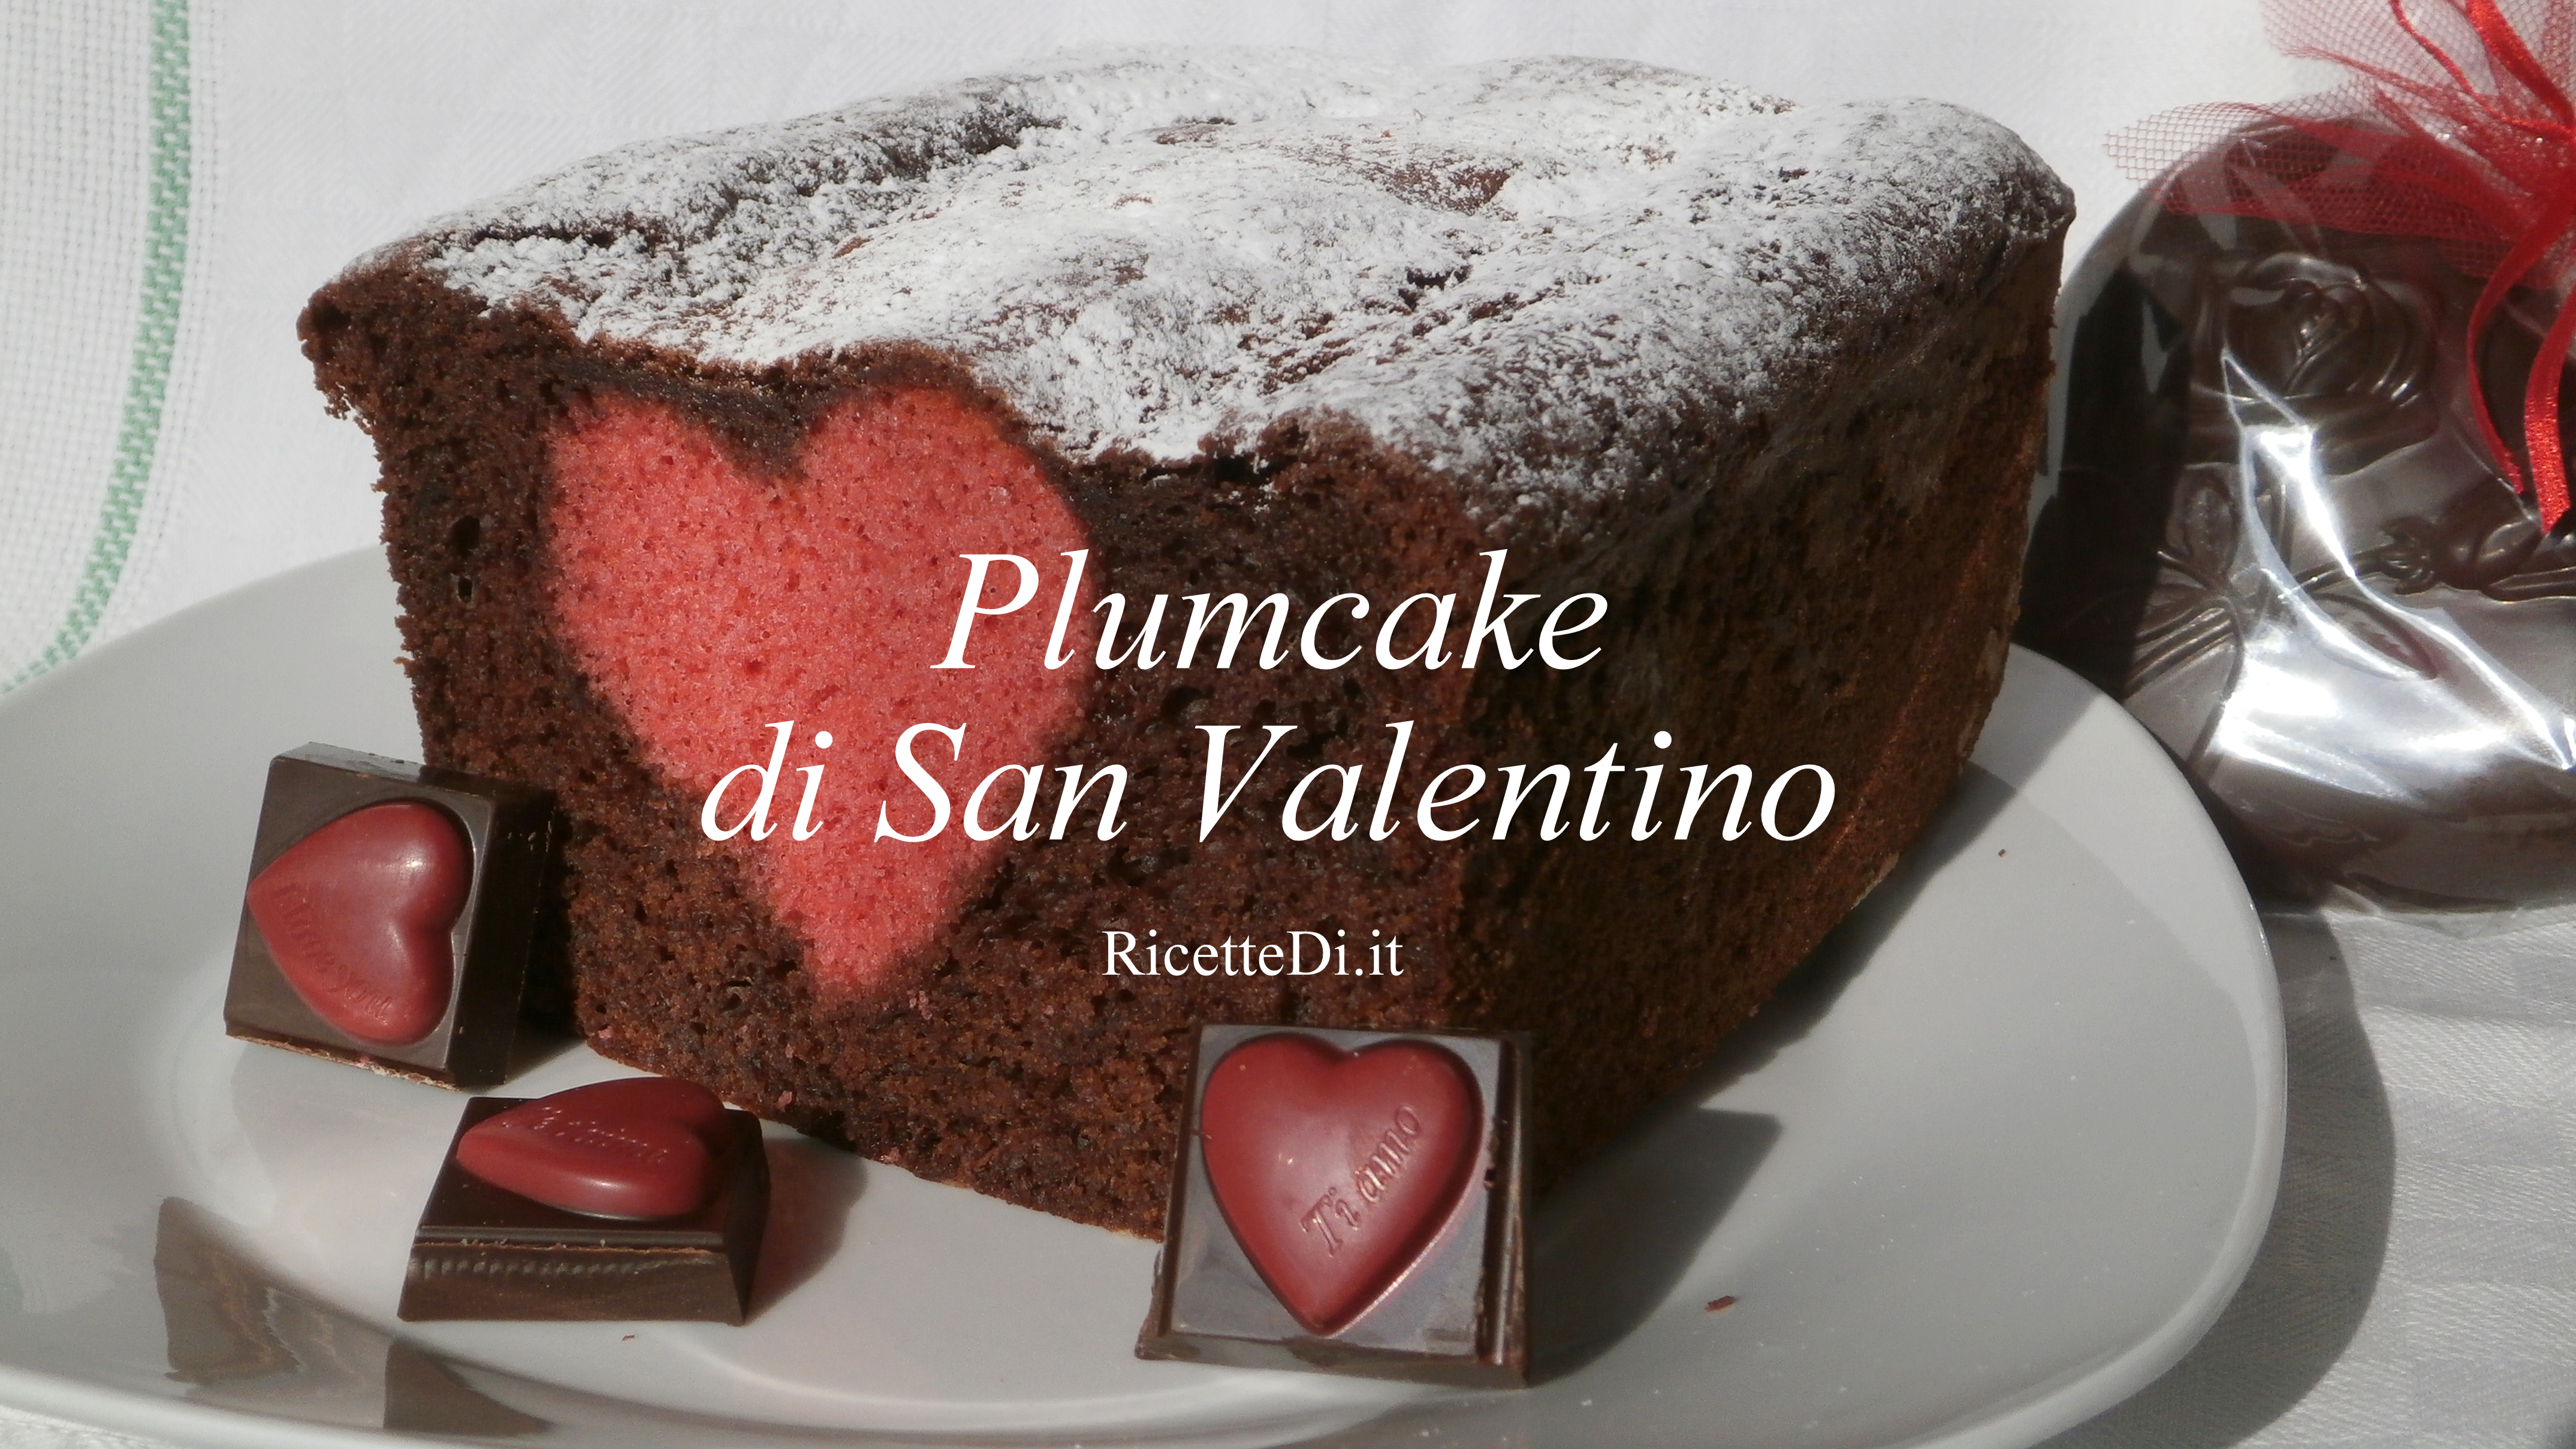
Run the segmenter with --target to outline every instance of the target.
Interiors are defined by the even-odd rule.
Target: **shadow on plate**
[[[2386,1252],[2393,1201],[2394,1145],[2389,1104],[2355,1001],[2350,975],[2329,929],[2313,909],[2272,907],[2265,920],[2282,992],[2288,1051],[2287,1126],[2282,1180],[2272,1221],[2242,1286],[2200,1344],[2164,1375],[2116,1408],[2047,1442],[2043,1449],[2211,1449],[2239,1443],[2290,1410],[2321,1380],[2356,1334],[2374,1291]],[[2576,1449],[2576,1425],[2557,1442]]]
[[[526,1437],[550,1428],[548,1422],[502,1404],[465,1383],[453,1365],[277,1282],[233,1244],[234,1231],[215,1215],[184,1199],[168,1198],[159,1209],[153,1275],[163,1314],[171,1377],[187,1384],[191,1401],[285,1418],[390,1431],[492,1439]]]
[[[404,1433],[490,1440],[525,1438],[559,1426],[501,1401],[468,1381],[509,1378],[429,1352],[278,1281],[241,1246],[241,1230],[193,1202],[168,1197],[158,1215],[153,1263],[172,1379],[187,1385],[193,1402],[296,1420]],[[754,1317],[811,1277],[839,1247],[843,1226],[864,1180],[863,1164],[847,1153],[799,1138],[768,1142],[772,1179],[771,1212],[751,1300]]]
[[[812,1278],[837,1251],[852,1208],[865,1186],[866,1163],[848,1151],[807,1138],[772,1138],[765,1143],[770,1169],[770,1204],[748,1312],[755,1319],[795,1288]]]
[[[1928,832],[1905,853],[1896,867],[1789,976],[1753,1019],[1729,1037],[1677,1095],[1686,1101],[1702,1101],[1772,1060],[1780,1051],[1807,1036],[1896,927],[1928,883],[2010,805],[2017,791],[2009,783],[1973,764],[1968,767]]]
[[[1546,1198],[1532,1216],[1529,1267],[1531,1377],[1535,1382],[1560,1377],[1589,1363],[1642,1325],[1669,1295],[1712,1230],[1780,1136],[1780,1123],[1770,1116],[1692,1107],[1661,1112]]]
[[[1531,1228],[1532,1377],[1545,1381],[1586,1365],[1646,1322],[1678,1283],[1697,1251],[1779,1137],[1779,1123],[1768,1116],[1709,1110],[1698,1105],[1811,1032],[1862,969],[1931,879],[2005,809],[2016,794],[2011,784],[1971,764],[1930,829],[1893,871],[1787,980],[1752,1022],[1729,1038],[1707,1064],[1613,1148],[1537,1206]]]

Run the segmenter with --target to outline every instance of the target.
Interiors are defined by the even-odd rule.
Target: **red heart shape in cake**
[[[323,825],[278,855],[253,879],[246,892],[247,906],[281,975],[316,1015],[354,1041],[380,1046],[409,1045],[430,1035],[447,1013],[454,972],[452,931],[467,899],[472,869],[471,845],[447,813],[422,801],[397,801],[362,808]]]
[[[576,1088],[520,1104],[480,1122],[459,1138],[455,1158],[465,1170],[491,1185],[564,1211],[625,1219],[660,1219],[692,1212],[712,1197],[725,1141],[726,1115],[720,1099],[701,1085],[667,1078],[632,1078]]]
[[[1339,1333],[1389,1289],[1432,1243],[1462,1197],[1482,1147],[1482,1109],[1474,1077],[1456,1054],[1429,1042],[1393,1042],[1348,1054],[1312,1036],[1281,1032],[1236,1046],[1212,1071],[1202,1096],[1199,1120],[1203,1160],[1217,1201],[1244,1252],[1285,1307],[1310,1333]]]
[[[731,458],[712,432],[660,403],[603,398],[553,438],[552,605],[583,671],[633,732],[648,763],[692,809],[735,767],[769,762],[776,721],[796,721],[794,748],[778,782],[765,842],[743,830],[724,845],[749,857],[772,910],[807,942],[805,966],[826,991],[847,992],[879,980],[897,960],[935,935],[1010,837],[974,841],[960,820],[973,787],[1001,765],[1045,766],[1050,746],[1078,721],[1091,673],[1092,616],[1079,600],[1065,641],[1079,662],[1051,671],[1043,663],[1070,551],[1086,548],[1085,530],[1043,471],[985,415],[946,391],[917,388],[869,393],[826,414],[806,433],[791,477],[762,475]],[[977,619],[964,669],[943,670],[972,554],[1016,554],[1039,570],[1038,586],[1020,610]],[[953,813],[945,831],[917,844],[877,836],[880,803],[893,830],[918,835],[932,823],[932,805],[896,768],[897,738],[920,722],[966,729],[956,757],[944,736],[918,735],[913,755],[946,788]],[[808,766],[826,766],[809,840],[791,838]],[[1019,571],[1004,562],[991,567],[981,603],[1000,608],[1018,591]],[[1001,776],[981,823],[1021,801],[1024,776]],[[723,800],[727,820],[746,809],[755,785],[747,775]]]

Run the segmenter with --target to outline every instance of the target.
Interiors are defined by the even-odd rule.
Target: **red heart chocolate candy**
[[[575,1088],[521,1104],[477,1124],[460,1138],[454,1156],[465,1170],[493,1186],[568,1212],[628,1219],[656,1219],[683,1215],[705,1204],[715,1189],[727,1117],[719,1099],[703,1086],[667,1078],[633,1078]]]
[[[1203,1159],[1217,1203],[1247,1256],[1291,1315],[1312,1334],[1331,1335],[1346,1327],[1393,1286],[1437,1236],[1466,1189],[1481,1146],[1482,1112],[1473,1074],[1451,1051],[1427,1042],[1393,1042],[1348,1054],[1312,1036],[1286,1033],[1256,1038],[1232,1050],[1210,1074],[1199,1109]]]
[[[320,827],[274,858],[248,885],[247,906],[282,976],[314,1013],[352,1040],[379,1046],[407,1045],[428,1037],[447,1013],[454,971],[451,935],[472,883],[472,849],[460,827],[446,813],[422,801],[398,801],[364,807]]]

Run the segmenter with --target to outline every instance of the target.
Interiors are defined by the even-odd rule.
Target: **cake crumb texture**
[[[907,389],[847,405],[820,418],[801,447],[801,487],[781,488],[732,464],[713,435],[653,403],[611,397],[557,433],[549,459],[560,499],[553,525],[552,610],[584,675],[625,722],[657,777],[686,798],[705,800],[734,770],[772,758],[777,723],[796,727],[771,800],[753,824],[761,780],[739,775],[713,812],[738,855],[753,861],[773,910],[807,945],[806,968],[831,991],[862,987],[932,935],[1000,845],[954,824],[923,842],[880,846],[875,813],[856,802],[889,802],[887,828],[917,836],[931,827],[929,802],[898,773],[892,746],[910,724],[929,720],[963,728],[957,744],[929,737],[913,754],[961,807],[996,766],[1040,764],[1081,707],[1085,671],[1043,667],[1053,609],[1033,605],[980,622],[972,670],[924,670],[948,652],[964,552],[1005,551],[1054,562],[1086,544],[1082,526],[1028,456],[947,392]],[[992,604],[1006,603],[1026,580],[1004,568]],[[1076,651],[1088,652],[1090,614],[1067,629]],[[983,815],[1001,820],[1022,792],[1012,788]]]

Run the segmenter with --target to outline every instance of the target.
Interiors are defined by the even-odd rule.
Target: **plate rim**
[[[2078,725],[2163,763],[2163,769],[2134,776],[2129,784],[2154,796],[2182,822],[2196,864],[2213,868],[2230,890],[2201,896],[2205,905],[2223,900],[2226,908],[2209,912],[2207,945],[2223,944],[2250,969],[2229,995],[2253,1058],[2255,1129],[2246,1179],[2218,1249],[2194,1291],[2159,1328],[2115,1356],[2054,1386],[2034,1390],[1984,1416],[1888,1449],[2030,1449],[2125,1402],[2181,1362],[2222,1316],[2246,1278],[2270,1226],[2285,1156],[2288,1094],[2286,1029],[2273,956],[2262,918],[2221,835],[2172,754],[2126,708],[2064,665],[2015,643],[2005,689],[2026,688],[2074,709]],[[2045,749],[2010,784],[2097,853],[2103,842],[2049,805],[2050,785],[2062,786],[2065,764],[2052,771],[2053,750]],[[2194,889],[2167,877],[2157,893],[2190,894]]]

